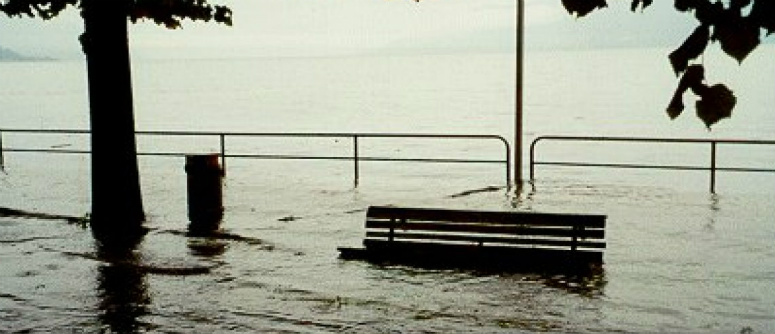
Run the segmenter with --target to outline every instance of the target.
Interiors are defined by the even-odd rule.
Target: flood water
[[[759,173],[720,173],[716,194],[709,193],[707,172],[538,167],[536,179],[517,195],[504,189],[503,168],[491,165],[363,162],[359,188],[352,187],[352,162],[230,159],[224,186],[225,217],[221,226],[232,238],[186,237],[186,179],[182,158],[141,157],[143,192],[150,231],[136,250],[113,261],[96,249],[89,230],[61,219],[0,217],[0,324],[6,333],[152,332],[156,333],[225,332],[313,333],[581,333],[640,332],[767,333],[775,331],[775,231],[775,175]],[[508,55],[426,56],[413,62],[392,58],[374,68],[375,59],[257,60],[249,65],[230,63],[216,72],[213,65],[197,67],[202,82],[180,77],[175,85],[162,84],[161,75],[183,75],[182,67],[161,61],[140,62],[134,67],[139,130],[169,129],[255,131],[492,133],[511,137],[511,98]],[[604,273],[588,277],[423,269],[339,260],[336,246],[358,246],[364,235],[365,209],[372,204],[468,209],[607,214]],[[655,75],[654,82],[627,77],[597,88],[581,84],[612,59],[628,59],[644,72],[670,69],[657,52],[621,51],[597,54],[556,55],[551,59],[534,57],[530,73],[537,83],[528,102],[529,138],[545,134],[645,135],[767,139],[772,130],[773,96],[743,93],[774,82],[762,75],[752,83],[730,74],[744,99],[733,119],[709,133],[689,114],[671,124],[660,111],[669,98],[673,80]],[[87,156],[8,153],[0,180],[0,207],[84,218],[89,209],[89,165]],[[29,87],[43,86],[49,100],[34,99],[31,88],[15,84],[16,93],[0,95],[13,112],[3,110],[1,127],[86,128],[83,87],[49,84],[48,73],[30,78]],[[707,163],[707,148],[624,145],[546,145],[541,152],[550,158],[598,158],[621,161]],[[498,156],[500,147],[467,143],[437,146],[405,141],[369,141],[364,142],[363,154]],[[324,149],[347,153],[351,144],[331,139],[319,141],[239,141],[233,145],[243,151],[304,153]],[[723,164],[772,168],[775,148],[720,148]],[[30,139],[4,133],[4,145],[80,146],[87,142],[70,136]],[[81,85],[78,63],[28,64],[58,68],[62,77]],[[167,143],[157,138],[140,141],[141,150],[193,143]],[[589,62],[582,72],[570,72],[569,58]],[[566,72],[565,80],[548,80],[546,71]],[[276,70],[269,78],[239,74],[240,67],[250,74]],[[20,71],[23,64],[0,64],[3,72]],[[322,85],[340,77],[352,79],[341,85]],[[622,92],[623,87],[636,87],[646,95]],[[427,81],[407,84],[408,73]],[[294,71],[304,64],[320,72]],[[450,73],[453,64],[468,64]],[[232,80],[230,88],[217,83]]]

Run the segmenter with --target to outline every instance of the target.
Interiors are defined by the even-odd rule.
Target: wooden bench
[[[341,258],[437,267],[471,267],[510,270],[555,270],[582,270],[598,267],[603,264],[604,234],[606,215],[594,215],[483,211],[387,207],[373,206],[368,209],[365,226],[367,231],[363,242],[364,248],[339,248]]]

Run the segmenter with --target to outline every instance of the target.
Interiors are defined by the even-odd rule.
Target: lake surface
[[[182,158],[141,157],[140,164],[149,233],[134,255],[133,265],[160,268],[210,268],[208,273],[193,276],[132,269],[99,261],[89,231],[60,220],[0,217],[0,323],[8,333],[152,332],[401,333],[659,332],[764,333],[775,332],[775,190],[775,175],[760,173],[719,173],[716,195],[708,193],[708,172],[537,166],[536,180],[519,195],[503,190],[462,193],[504,184],[503,168],[485,164],[426,164],[403,162],[362,162],[360,186],[353,189],[351,161],[248,160],[230,159],[225,182],[225,231],[245,238],[238,240],[186,238],[186,179]],[[492,134],[513,138],[513,56],[489,54],[190,60],[137,60],[133,65],[138,130]],[[664,112],[676,83],[666,58],[667,50],[647,48],[527,54],[525,124],[526,140],[549,134],[753,139],[772,140],[775,127],[775,49],[767,45],[740,66],[719,55],[706,55],[709,83],[726,82],[739,97],[734,116],[707,131],[689,107],[679,119],[670,122]],[[386,267],[337,259],[336,246],[359,246],[368,205],[410,206],[607,214],[608,218],[604,274],[591,278]],[[83,62],[0,63],[0,128],[89,128]],[[89,211],[89,165],[87,156],[8,153],[0,180],[0,207],[82,217]],[[635,162],[705,165],[709,158],[708,146],[676,145],[542,143],[540,158],[622,163]],[[436,142],[390,139],[362,139],[362,154],[383,156],[501,158],[502,146],[468,141]],[[278,154],[351,153],[350,141],[324,137],[320,139],[241,139],[229,143],[239,152]],[[732,167],[774,168],[775,147],[719,147],[719,165]],[[28,137],[4,133],[4,146],[87,148],[88,140],[77,136]],[[216,142],[140,138],[140,150],[187,149],[217,150]]]

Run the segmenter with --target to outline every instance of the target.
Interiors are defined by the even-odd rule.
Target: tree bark
[[[96,239],[104,244],[138,241],[143,233],[144,216],[137,159],[130,61],[128,42],[128,0],[83,0],[81,4],[85,28],[81,41],[87,62],[91,133],[91,151],[92,195],[91,228]]]

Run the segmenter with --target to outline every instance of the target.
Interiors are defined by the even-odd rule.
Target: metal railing
[[[351,161],[353,165],[353,181],[356,188],[360,183],[360,162],[402,162],[435,163],[501,164],[506,168],[504,173],[507,187],[511,186],[511,171],[510,148],[509,144],[503,137],[496,135],[440,134],[380,133],[268,133],[246,132],[215,132],[193,131],[137,131],[135,136],[196,137],[217,137],[219,146],[222,167],[225,174],[228,158],[299,160],[324,160]],[[359,140],[365,138],[384,138],[430,140],[475,140],[500,142],[503,146],[503,158],[489,159],[430,158],[404,158],[369,156],[362,156],[361,151],[361,144]],[[352,143],[352,155],[259,154],[255,153],[230,153],[227,146],[227,139],[236,137],[251,138],[320,138],[349,139]],[[87,154],[91,152],[87,149],[45,148],[32,148],[4,147],[3,142],[3,133],[17,133],[34,135],[47,134],[76,135],[90,135],[90,130],[76,130],[54,129],[49,130],[37,129],[0,129],[0,169],[5,169],[5,152],[15,152],[71,154]],[[179,157],[194,153],[190,152],[168,151],[143,152],[138,151],[139,156]]]
[[[744,172],[775,173],[775,169],[769,168],[717,167],[717,146],[722,145],[775,145],[775,141],[765,140],[738,140],[704,139],[660,138],[636,137],[596,137],[574,136],[539,136],[533,140],[530,146],[530,179],[535,180],[535,165],[547,165],[573,167],[594,167],[627,168],[654,169],[707,171],[710,175],[710,192],[715,194],[717,171],[734,172]],[[622,163],[599,163],[564,161],[537,161],[535,157],[537,144],[543,141],[566,141],[615,142],[635,142],[646,143],[673,144],[680,143],[687,144],[710,145],[710,154],[707,166],[685,165],[636,164]]]

